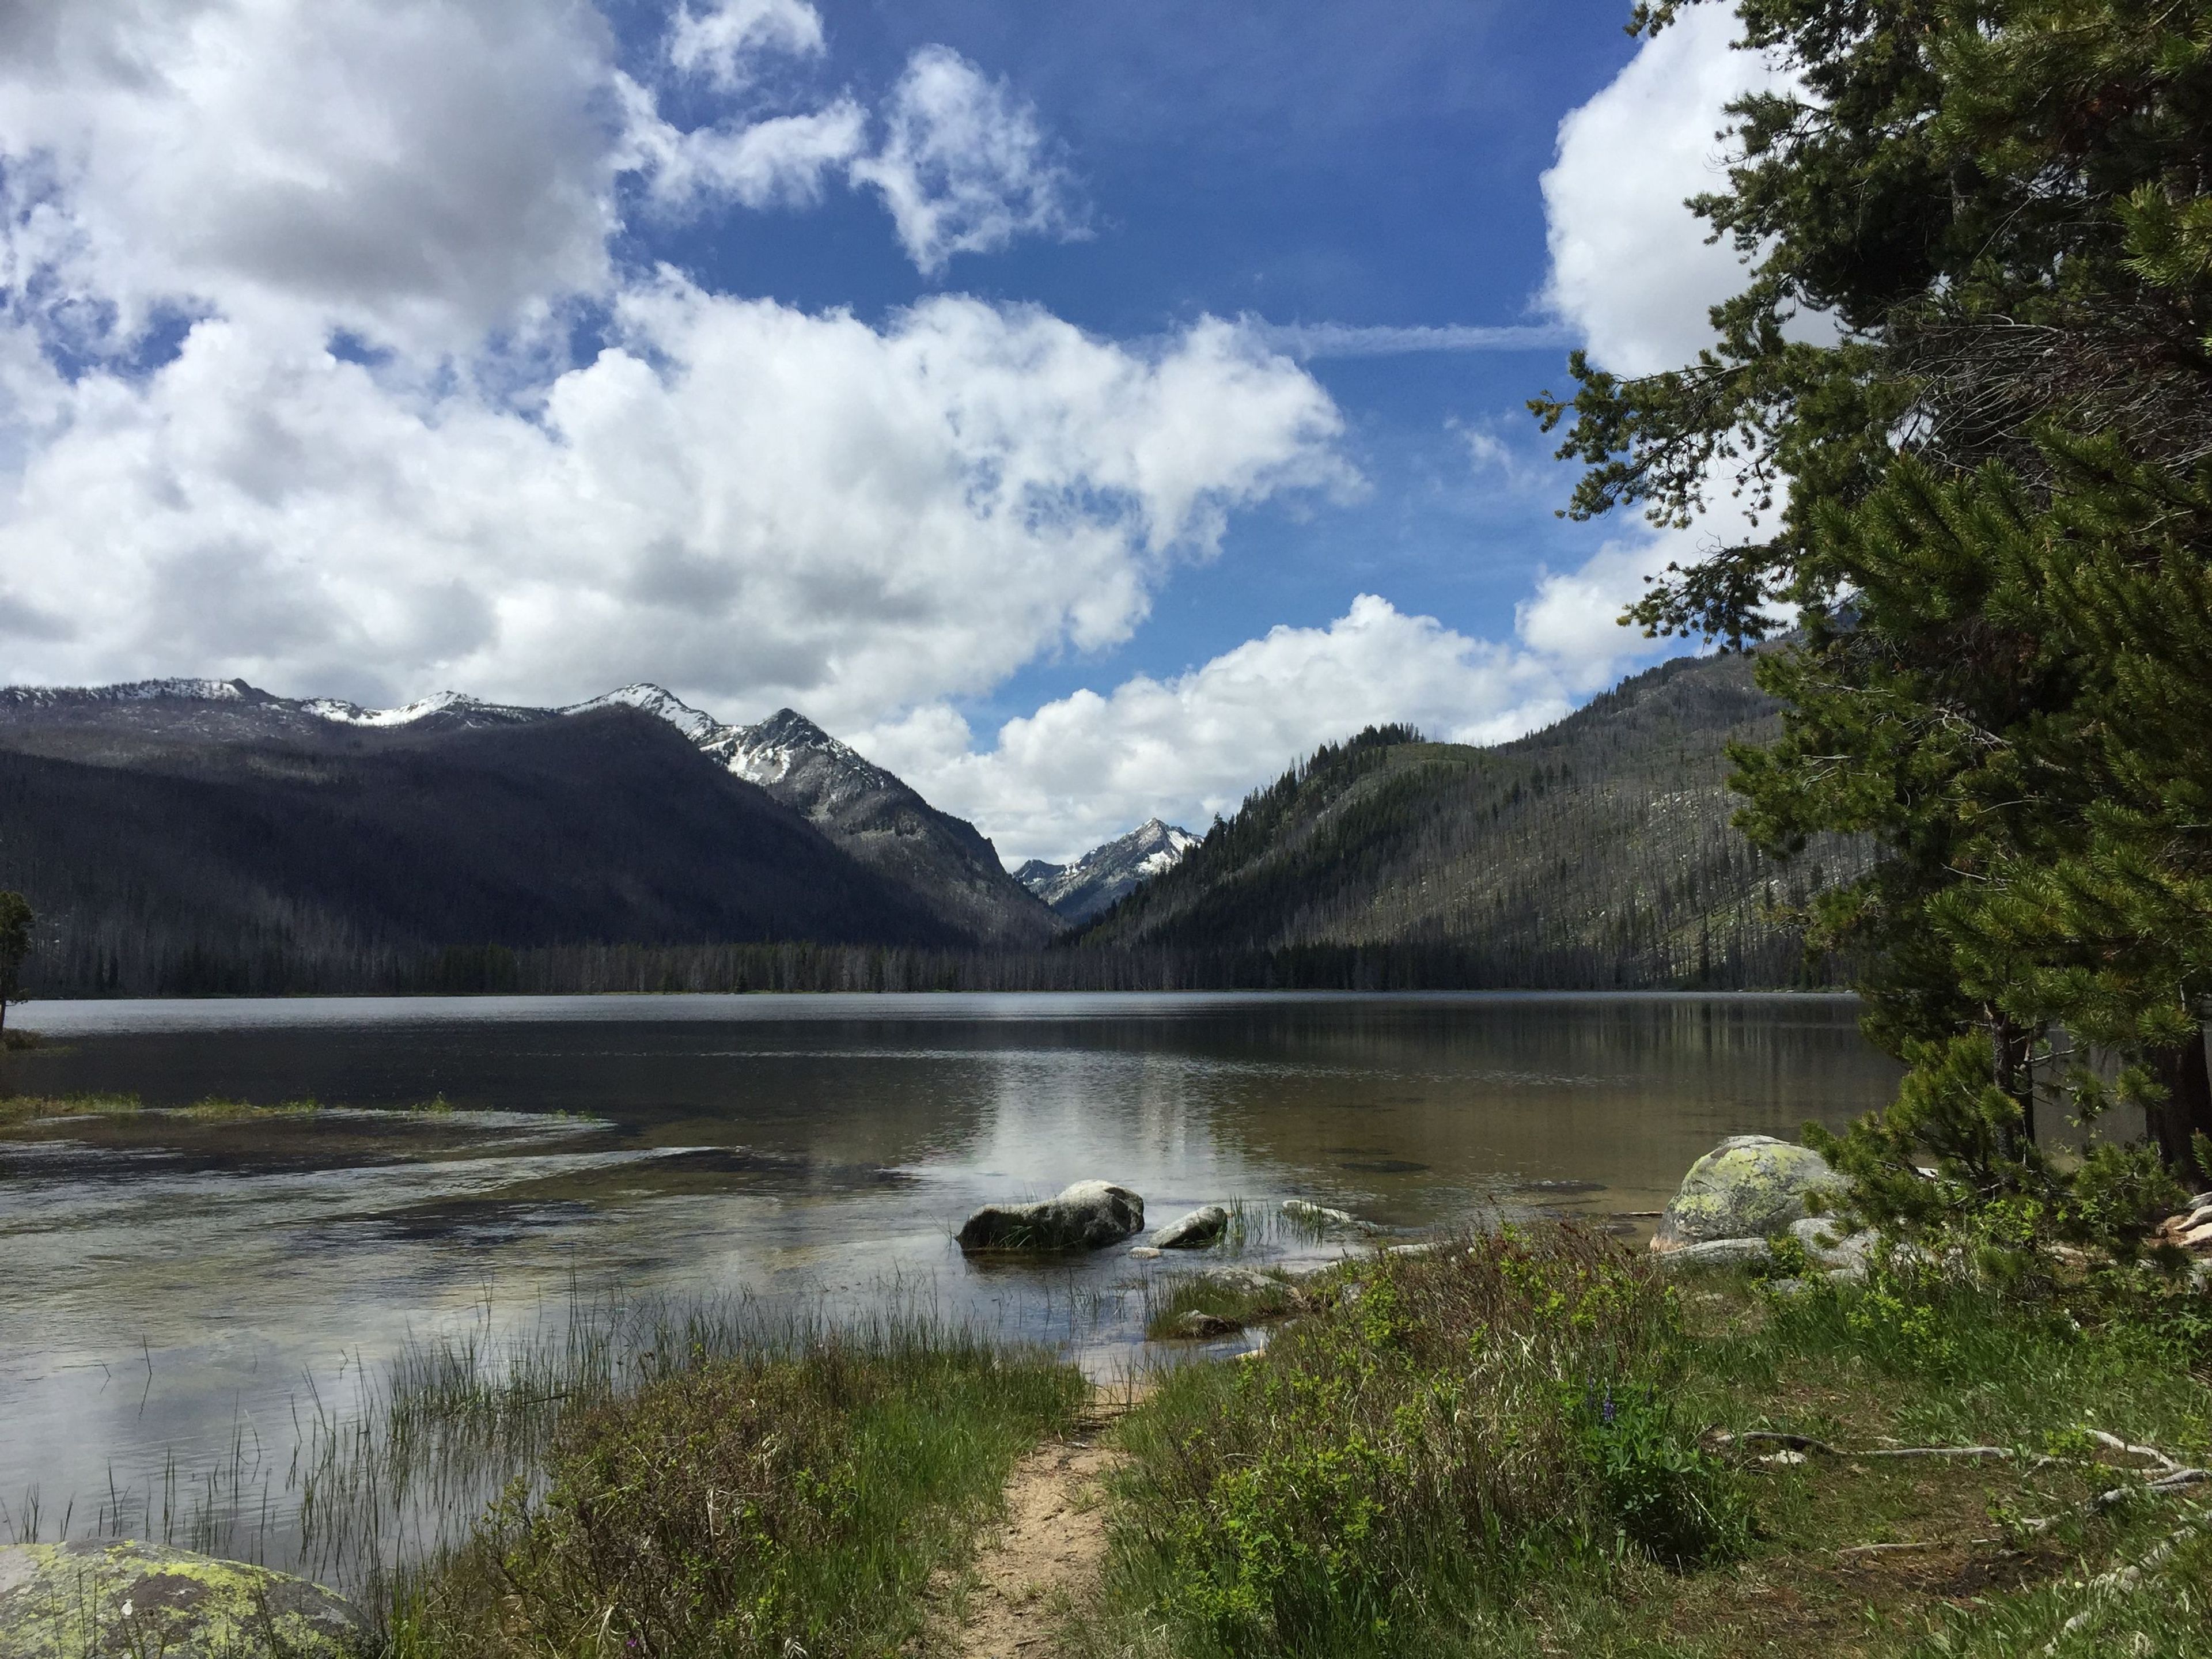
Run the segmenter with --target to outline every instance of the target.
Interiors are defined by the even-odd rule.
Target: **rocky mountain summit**
[[[1101,845],[1070,864],[1061,865],[1030,860],[1014,872],[1015,878],[1068,923],[1081,924],[1104,912],[1145,882],[1176,866],[1189,849],[1200,844],[1200,837],[1156,817],[1125,835]]]

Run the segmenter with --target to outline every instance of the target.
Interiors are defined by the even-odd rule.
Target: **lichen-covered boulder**
[[[368,1629],[353,1606],[318,1584],[252,1565],[136,1542],[86,1540],[71,1544],[0,1546],[0,1654],[12,1659],[352,1659],[368,1651]]]
[[[1210,1203],[1192,1211],[1151,1234],[1150,1245],[1158,1249],[1203,1248],[1218,1240],[1226,1228],[1230,1213],[1223,1206]]]
[[[1716,1240],[1765,1237],[1784,1231],[1807,1215],[1805,1194],[1815,1188],[1837,1184],[1838,1177],[1825,1160],[1809,1148],[1759,1134],[1730,1137],[1694,1164],[1664,1212],[1650,1248],[1661,1254]]]
[[[1136,1192],[1109,1182],[1094,1180],[1073,1184],[1050,1199],[1030,1203],[987,1206],[975,1212],[961,1229],[957,1240],[963,1250],[1064,1250],[1099,1249],[1124,1240],[1144,1228],[1144,1200]]]

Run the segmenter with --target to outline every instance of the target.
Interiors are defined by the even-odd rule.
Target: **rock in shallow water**
[[[1759,1237],[1780,1232],[1807,1216],[1804,1195],[1814,1188],[1838,1184],[1838,1178],[1820,1156],[1808,1148],[1764,1135],[1731,1136],[1693,1164],[1662,1218],[1650,1248],[1662,1254],[1714,1241]]]
[[[963,1250],[1059,1250],[1101,1249],[1131,1237],[1143,1228],[1145,1217],[1143,1198],[1129,1189],[1101,1180],[1076,1182],[1050,1199],[1030,1203],[987,1206],[974,1213],[961,1230],[957,1241]]]
[[[165,1659],[347,1659],[367,1650],[367,1622],[353,1606],[318,1584],[252,1565],[134,1542],[88,1540],[70,1544],[0,1546],[0,1652],[11,1659],[123,1659],[159,1654]]]
[[[1209,1245],[1221,1237],[1229,1219],[1229,1212],[1218,1204],[1209,1204],[1194,1210],[1153,1232],[1149,1242],[1156,1249],[1197,1249]]]
[[[1184,1338],[1205,1340],[1235,1334],[1243,1330],[1243,1326],[1237,1321],[1201,1310],[1193,1310],[1184,1313],[1175,1322],[1175,1334]]]
[[[1382,1230],[1344,1211],[1297,1199],[1283,1200],[1281,1210],[1285,1215],[1307,1225],[1323,1230],[1352,1231],[1364,1236],[1374,1236]]]

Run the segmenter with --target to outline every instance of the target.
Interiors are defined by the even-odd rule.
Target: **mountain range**
[[[564,709],[501,706],[447,692],[394,710],[272,695],[240,681],[168,680],[95,689],[12,688],[0,693],[0,885],[22,889],[47,924],[37,981],[81,990],[266,989],[353,983],[388,966],[458,947],[803,939],[842,944],[994,951],[1041,947],[1066,925],[1006,872],[986,839],[789,709],[752,726],[726,726],[653,686],[631,686]]]
[[[1377,727],[1317,751],[1199,837],[1156,819],[1065,866],[1033,860],[1010,875],[982,835],[788,708],[752,726],[727,725],[645,684],[557,709],[495,704],[449,693],[392,709],[273,696],[235,679],[0,691],[0,887],[21,888],[43,919],[31,982],[43,994],[514,988],[1135,988],[1209,985],[1746,986],[1805,982],[1791,903],[1863,851],[1838,841],[1784,864],[1759,855],[1732,827],[1726,745],[1771,736],[1779,716],[1739,655],[1674,661],[1628,680],[1549,729],[1495,748],[1428,742],[1407,727]]]
[[[1189,848],[1199,844],[1199,837],[1156,817],[1064,866],[1032,859],[1014,870],[1015,878],[1069,923],[1080,923],[1091,920],[1133,892],[1138,886],[1172,868]]]

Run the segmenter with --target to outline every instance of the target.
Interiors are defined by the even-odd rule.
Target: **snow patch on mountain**
[[[338,699],[319,698],[304,700],[295,705],[305,712],[336,724],[375,728],[392,728],[413,724],[432,715],[448,712],[468,713],[491,707],[465,695],[447,690],[394,708],[373,709]]]

